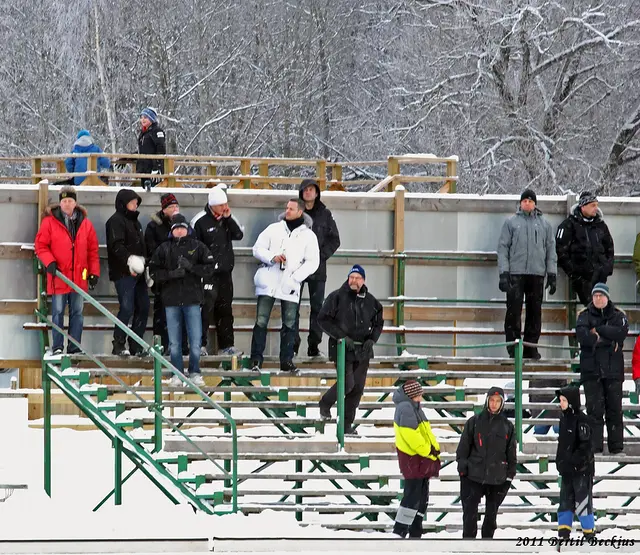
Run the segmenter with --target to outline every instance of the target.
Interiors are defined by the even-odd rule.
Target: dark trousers
[[[251,346],[251,360],[256,362],[261,365],[263,361],[263,354],[266,346],[267,332],[267,327],[272,309],[276,299],[268,296],[259,296],[257,305],[256,320],[253,330]],[[280,332],[280,363],[292,361],[295,336],[295,327],[296,315],[298,308],[298,303],[282,300],[281,301],[282,324]]]
[[[131,330],[143,339],[147,323],[150,304],[147,288],[144,276],[132,277],[134,276],[126,276],[115,281],[115,287],[117,292],[119,304],[119,311],[117,315],[118,319],[127,327],[132,320],[131,326]],[[116,327],[114,330],[114,343],[122,345],[126,344],[127,336],[123,331]],[[142,351],[143,347],[136,342],[130,339],[129,342],[129,350],[131,354],[136,354]]]
[[[509,482],[499,485],[492,485],[482,484],[473,481],[466,477],[461,477],[460,482],[460,495],[463,508],[463,538],[476,538],[477,532],[478,508],[481,498],[485,496],[485,514],[481,532],[482,538],[493,538],[497,525],[496,521],[498,510],[505,498],[509,488]]]
[[[619,452],[624,448],[623,433],[622,388],[623,384],[622,380],[603,379],[585,381],[583,385],[585,393],[587,414],[593,419],[593,428],[592,445],[595,452],[603,452],[603,434],[604,422],[606,419],[607,433],[607,440],[609,452]]]
[[[591,279],[573,278],[571,280],[572,289],[576,294],[579,300],[584,306],[588,306],[591,301],[591,291],[594,284]]]
[[[317,351],[322,339],[322,330],[318,324],[317,319],[324,300],[325,288],[326,282],[313,280],[311,281],[306,281],[301,284],[301,300],[302,298],[302,292],[306,283],[309,291],[310,309],[310,320],[308,340],[308,352]],[[299,330],[300,311],[298,310],[296,321],[296,335],[294,351],[298,353],[301,340]]]
[[[426,512],[428,502],[429,490],[429,481],[427,477],[420,479],[405,479],[403,497],[396,515],[393,533],[406,538],[407,532],[411,538],[421,538],[423,529],[423,522]]]
[[[562,475],[561,482],[560,498],[558,512],[558,526],[559,530],[571,530],[574,514],[578,516],[584,533],[585,532],[593,531],[594,527],[593,503],[592,498],[593,476],[590,474],[583,474],[579,475]]]
[[[363,394],[369,365],[369,359],[347,361],[345,365],[345,422],[344,429],[347,430],[352,427],[361,398]],[[337,402],[337,383],[334,383],[321,399],[320,404],[325,407],[330,408]]]
[[[521,338],[521,314],[524,300],[526,314],[523,341],[530,343],[538,343],[541,331],[541,316],[544,287],[544,277],[532,275],[511,275],[511,287],[506,296],[505,338],[508,343]],[[532,358],[537,352],[537,348],[524,346],[524,358]],[[514,347],[510,347],[508,352],[512,353]]]
[[[68,334],[79,343],[81,342],[83,327],[83,297],[74,291],[64,294],[52,295],[52,322],[61,328],[64,326],[64,318],[65,306],[69,304],[69,319]],[[64,335],[53,328],[52,333],[52,350],[63,349],[64,345]],[[67,353],[70,354],[82,352],[80,348],[69,341],[67,347]]]
[[[202,345],[207,347],[208,341],[208,333],[211,319],[216,327],[217,342],[219,350],[225,349],[234,346],[234,319],[232,311],[232,304],[234,292],[233,287],[232,275],[229,271],[228,273],[216,273],[204,286],[204,303],[202,309]]]

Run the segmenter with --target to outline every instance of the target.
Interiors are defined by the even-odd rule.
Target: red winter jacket
[[[632,376],[633,380],[640,378],[640,335],[636,340],[632,356]]]
[[[76,233],[75,242],[64,223],[64,218],[58,204],[54,204],[46,209],[40,228],[35,239],[35,252],[40,261],[46,266],[55,260],[59,271],[84,290],[88,291],[88,279],[90,275],[100,276],[100,270],[97,235],[84,207],[77,205]],[[56,294],[65,294],[73,291],[62,280],[47,273],[47,293],[51,295]]]

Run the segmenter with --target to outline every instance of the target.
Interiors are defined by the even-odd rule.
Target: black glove
[[[99,277],[95,275],[90,275],[88,280],[89,290],[93,291],[96,287],[98,283],[99,279]]]
[[[508,293],[511,288],[511,283],[510,274],[509,272],[505,272],[500,274],[499,281],[499,290],[503,292]]]
[[[178,267],[187,271],[191,271],[193,267],[193,264],[186,258],[182,256],[180,256],[178,260]]]
[[[46,267],[46,271],[51,274],[55,276],[57,269],[57,263],[58,262],[54,261],[47,266]]]
[[[557,286],[556,279],[556,274],[548,274],[547,277],[547,283],[546,288],[549,289],[549,293],[550,295],[554,295],[556,291]]]
[[[344,339],[345,345],[347,351],[354,351],[355,349],[355,344],[353,340],[349,337],[345,337]]]
[[[178,268],[176,269],[168,272],[168,277],[171,279],[177,279],[182,278],[184,277],[186,272],[184,268]]]
[[[370,356],[373,355],[373,348],[375,343],[372,339],[368,339],[364,341],[363,346],[363,352]]]

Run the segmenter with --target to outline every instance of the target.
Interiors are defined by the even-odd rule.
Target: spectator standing
[[[72,149],[72,153],[88,154],[93,153],[103,153],[103,150],[97,145],[94,142],[89,131],[85,129],[78,131],[77,138]],[[87,171],[88,165],[88,158],[84,157],[69,157],[65,159],[65,166],[68,173],[83,173]],[[108,157],[97,157],[97,172],[108,171],[110,167],[110,162]],[[78,176],[73,178],[74,185],[81,185],[86,176]]]
[[[163,243],[156,249],[150,262],[150,272],[154,279],[161,284],[162,303],[165,307],[170,347],[170,363],[183,374],[184,370],[182,354],[182,332],[183,318],[186,325],[189,344],[189,366],[187,374],[196,386],[203,386],[204,382],[200,370],[200,342],[202,333],[200,307],[203,300],[203,288],[202,281],[210,276],[213,271],[214,262],[211,254],[204,244],[191,235],[189,225],[182,214],[177,214],[173,217],[171,229],[171,239]],[[174,375],[171,380],[172,386],[180,386],[182,382],[179,377]]]
[[[157,114],[154,108],[148,107],[143,109],[140,115],[140,121],[141,129],[138,138],[138,154],[151,155],[162,155],[166,154],[166,137],[163,129],[159,127]],[[163,173],[164,165],[162,159],[138,159],[136,163],[136,173],[143,174],[159,174]],[[141,178],[141,185],[148,191],[160,182],[160,179],[150,178]]]
[[[609,287],[603,283],[596,283],[592,291],[592,300],[586,308],[581,311],[577,319],[576,330],[577,339],[580,345],[580,364],[581,382],[585,390],[587,414],[593,419],[593,444],[594,452],[603,453],[603,432],[605,419],[607,428],[607,443],[610,454],[620,454],[624,449],[622,401],[625,363],[623,353],[623,345],[628,333],[628,321],[624,312],[617,308],[611,301]]]
[[[537,200],[535,192],[527,188],[521,195],[520,206],[515,215],[506,220],[503,226],[497,250],[500,277],[499,289],[506,293],[505,337],[508,343],[521,338],[521,318],[523,299],[526,306],[526,312],[523,342],[537,344],[540,336],[545,273],[547,277],[547,287],[551,296],[556,293],[556,254],[554,236],[551,226],[536,206]],[[537,348],[524,346],[524,358],[541,359]],[[514,346],[508,346],[507,350],[513,359],[515,353]]]
[[[516,440],[514,426],[502,413],[505,398],[502,388],[493,387],[488,390],[484,408],[481,413],[471,417],[465,424],[456,453],[456,457],[460,479],[460,496],[463,508],[463,538],[476,538],[477,532],[478,508],[481,498],[485,496],[485,514],[481,532],[482,538],[493,538],[497,523],[497,516],[499,508],[506,496],[516,472],[517,459],[516,450]]]
[[[235,348],[234,331],[234,320],[232,306],[234,292],[232,276],[235,260],[232,241],[241,241],[244,235],[243,228],[231,212],[226,192],[226,185],[220,183],[209,192],[207,205],[191,220],[195,238],[204,243],[212,254],[214,261],[213,273],[204,283],[204,302],[202,308],[202,333],[201,354],[207,356],[208,334],[212,312],[216,331],[219,355],[238,355],[242,352]]]
[[[107,251],[108,255],[109,279],[114,282],[118,297],[119,305],[118,319],[127,327],[130,323],[133,332],[143,339],[146,328],[149,310],[149,300],[145,276],[146,254],[145,240],[140,222],[138,208],[143,200],[131,189],[120,189],[116,196],[115,203],[116,212],[106,221]],[[125,332],[116,327],[114,333],[112,354],[122,356],[145,354],[143,347],[129,338],[129,350],[126,346],[127,338]]]
[[[284,214],[280,215],[277,222],[270,225],[260,234],[253,248],[253,254],[261,263],[254,277],[254,282],[258,299],[255,324],[253,330],[251,349],[252,369],[259,371],[263,362],[263,355],[266,345],[267,327],[275,300],[279,298],[281,303],[282,323],[280,334],[280,370],[285,371],[297,371],[293,362],[295,335],[295,325],[300,296],[301,283],[317,270],[319,263],[319,252],[317,239],[312,230],[312,222],[310,217],[304,213],[304,203],[298,198],[288,200]]]
[[[596,283],[606,283],[608,276],[613,274],[614,254],[614,242],[598,205],[598,199],[593,193],[586,191],[580,194],[578,203],[572,207],[571,215],[564,220],[559,226],[556,235],[556,248],[559,265],[567,275],[581,303],[586,307],[591,300],[591,290]]]
[[[556,457],[556,466],[561,478],[560,500],[557,517],[559,538],[569,540],[574,514],[579,518],[584,536],[588,540],[595,537],[595,523],[593,511],[592,493],[594,469],[594,457],[592,443],[592,430],[590,419],[580,409],[580,390],[575,387],[566,387],[556,392],[561,407],[560,426]]]
[[[337,362],[337,340],[345,338],[345,416],[344,429],[346,434],[356,434],[353,425],[358,407],[364,390],[370,359],[374,357],[373,348],[382,332],[384,322],[382,305],[369,291],[365,283],[366,275],[363,267],[357,264],[350,269],[347,281],[337,290],[331,293],[325,301],[318,317],[318,323],[329,336],[329,357],[332,361]],[[330,408],[337,402],[337,385],[335,382],[321,399],[319,405],[321,418],[326,420],[331,418]]]
[[[99,280],[100,270],[97,235],[85,208],[77,203],[77,193],[73,187],[65,186],[60,190],[58,203],[46,208],[42,222],[35,239],[35,254],[47,269],[47,294],[52,296],[52,322],[63,328],[65,307],[69,304],[69,323],[68,334],[80,344],[83,330],[83,298],[55,275],[57,270],[85,291],[94,290]],[[56,355],[63,354],[64,338],[60,332],[52,330],[52,353]],[[67,344],[67,354],[79,353],[80,349],[72,343]]]
[[[429,498],[429,479],[439,475],[440,465],[440,446],[420,405],[423,394],[422,386],[416,380],[409,380],[394,392],[393,397],[395,408],[394,420],[395,442],[400,470],[404,479],[404,493],[395,520],[393,533],[402,537],[421,538],[423,530],[423,523]]]
[[[322,330],[317,321],[318,315],[323,304],[327,274],[327,260],[336,252],[340,245],[340,239],[337,226],[331,212],[320,199],[321,193],[318,183],[312,179],[306,179],[301,182],[299,189],[299,198],[305,203],[305,212],[313,219],[313,232],[317,235],[320,255],[320,263],[317,271],[307,278],[301,285],[301,293],[306,283],[309,292],[310,308],[310,318],[307,355],[311,357],[320,356],[319,346],[322,340]],[[294,350],[297,355],[301,341],[299,333],[299,309],[296,324],[296,341]]]

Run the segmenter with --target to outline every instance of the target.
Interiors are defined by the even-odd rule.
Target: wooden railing
[[[381,161],[332,162],[321,159],[265,158],[209,156],[187,156],[171,155],[157,156],[103,153],[93,154],[73,154],[45,155],[33,157],[0,157],[0,182],[25,183],[37,183],[44,179],[54,182],[85,175],[82,185],[103,185],[107,182],[116,185],[133,185],[141,179],[152,178],[161,179],[160,187],[212,187],[222,180],[230,186],[248,189],[289,188],[297,186],[303,178],[315,178],[322,189],[345,191],[351,189],[378,191],[393,191],[397,185],[415,183],[440,183],[439,192],[456,192],[458,178],[457,173],[457,157],[439,157],[424,154],[393,156]],[[135,173],[135,164],[138,159],[163,160],[163,173],[158,175]],[[71,174],[66,171],[64,162],[67,157],[87,158],[87,172]],[[109,171],[97,172],[99,156],[109,158],[111,165]],[[434,166],[436,175],[424,175],[424,171],[418,172],[416,166]],[[403,175],[402,169],[413,165],[413,171]]]

